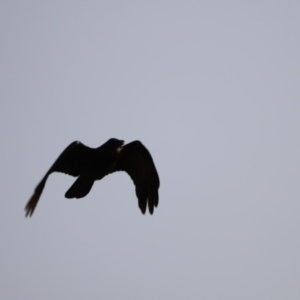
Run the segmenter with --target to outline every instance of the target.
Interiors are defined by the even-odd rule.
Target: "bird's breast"
[[[110,173],[111,173],[114,168],[117,161],[118,152],[113,152],[115,153],[95,153],[91,158],[86,166],[85,172],[87,175],[95,180],[99,180],[101,179]]]

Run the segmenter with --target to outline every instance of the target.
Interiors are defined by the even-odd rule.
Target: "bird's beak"
[[[122,140],[120,140],[119,143],[119,145],[116,150],[119,154],[120,153],[122,149],[122,147],[125,142]]]
[[[124,145],[125,141],[121,141],[123,140],[119,141],[119,145],[118,148],[120,148]]]

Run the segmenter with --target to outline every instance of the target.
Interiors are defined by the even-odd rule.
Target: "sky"
[[[289,300],[300,299],[300,186],[300,117],[300,34],[299,1],[93,1],[10,1],[2,0],[0,4],[0,124],[1,150],[0,271],[0,298],[9,300],[104,299],[162,299],[249,300],[256,299]],[[138,207],[133,183],[126,173],[115,173],[96,183],[86,198],[73,200],[65,199],[64,194],[76,179],[56,172],[50,176],[33,217],[25,219],[24,208],[36,185],[57,157],[71,142],[78,140],[91,147],[97,147],[112,137],[127,141],[140,140],[151,152],[160,177],[160,202],[153,215],[142,215]]]

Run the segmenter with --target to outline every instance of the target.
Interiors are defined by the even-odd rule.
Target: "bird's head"
[[[112,138],[108,140],[105,144],[109,149],[114,149],[116,150],[123,146],[124,142],[123,140],[119,140],[115,138]]]

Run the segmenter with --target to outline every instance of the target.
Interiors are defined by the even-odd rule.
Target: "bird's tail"
[[[26,210],[25,217],[31,217],[35,209],[41,195],[45,185],[46,181],[48,177],[48,174],[45,175],[45,176],[37,186],[35,189],[34,193],[27,203],[25,207],[25,212]]]
[[[89,179],[84,177],[85,176],[79,176],[77,179],[65,194],[65,197],[69,199],[74,198],[81,198],[86,196],[90,191],[93,185],[94,181],[94,180]]]

